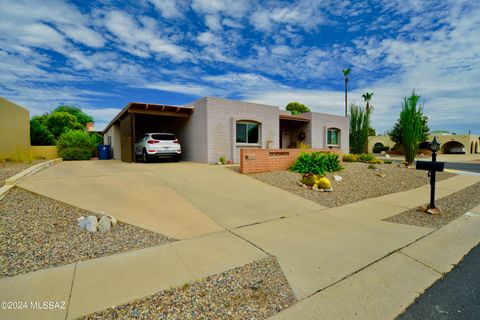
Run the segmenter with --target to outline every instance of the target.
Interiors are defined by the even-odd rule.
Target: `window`
[[[327,145],[330,146],[339,146],[340,144],[340,131],[341,130],[332,128],[327,130]]]
[[[251,144],[259,144],[259,125],[258,123],[250,122],[237,122],[236,125],[236,143]]]

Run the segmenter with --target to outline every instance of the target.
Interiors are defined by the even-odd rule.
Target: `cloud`
[[[150,1],[161,14],[163,17],[169,19],[174,18],[178,18],[182,17],[182,15],[181,11],[177,6],[177,1],[173,0],[150,0]]]
[[[122,45],[122,50],[142,58],[149,58],[152,54],[161,57],[167,56],[171,59],[179,61],[189,58],[189,53],[179,46],[162,37],[155,22],[150,19],[143,19],[143,25],[138,24],[133,17],[121,11],[114,10],[107,13],[105,19],[105,27],[115,36],[115,40]]]

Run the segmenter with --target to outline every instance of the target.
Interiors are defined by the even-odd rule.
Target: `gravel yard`
[[[418,208],[409,210],[386,219],[383,221],[398,223],[436,228],[439,228],[447,224],[462,215],[466,212],[480,204],[480,182],[471,186],[435,201],[436,207],[440,208],[441,212],[439,215],[432,215],[419,211]]]
[[[15,187],[0,202],[0,278],[7,277],[80,261],[162,244],[173,241],[163,235],[120,222],[110,230],[104,233],[98,232],[90,233],[81,229],[76,222],[78,218],[92,213],[62,203]]]
[[[43,160],[35,160],[31,162],[33,163],[18,163],[8,162],[0,163],[0,187],[3,186],[5,180],[13,176],[34,165],[45,161]]]
[[[303,188],[296,183],[302,178],[300,174],[288,171],[280,171],[252,174],[247,175],[271,185],[295,194],[324,206],[329,207],[335,207],[366,199],[403,191],[419,187],[429,183],[429,179],[426,171],[418,171],[414,169],[401,168],[396,164],[378,164],[374,165],[377,169],[369,169],[369,164],[361,163],[341,163],[345,170],[334,173],[328,173],[327,178],[332,182],[333,192],[321,192]],[[437,174],[437,182],[455,175],[443,172]],[[333,175],[338,175],[342,177],[342,181],[338,182],[334,179]]]
[[[162,291],[148,297],[86,316],[82,319],[265,319],[296,303],[294,295],[275,258],[270,257],[200,280],[178,288]]]

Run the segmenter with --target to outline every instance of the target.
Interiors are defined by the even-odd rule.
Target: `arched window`
[[[340,129],[334,128],[328,128],[327,133],[327,147],[339,147],[340,145]]]
[[[261,140],[260,139],[260,123],[252,121],[241,120],[236,122],[236,144],[244,144],[259,145]]]

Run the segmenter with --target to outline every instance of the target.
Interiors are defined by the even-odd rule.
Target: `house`
[[[236,162],[240,162],[240,148],[259,148],[280,149],[294,147],[299,142],[299,138],[304,138],[304,142],[314,148],[326,149],[331,148],[341,149],[343,153],[349,153],[349,117],[313,112],[293,115],[274,106],[210,97],[205,97],[183,106],[179,106],[131,102],[113,119],[103,131],[104,143],[111,146],[113,158],[128,162],[135,162],[134,143],[145,132],[168,132],[176,134],[182,145],[182,160],[210,163],[216,162],[221,155]]]
[[[0,97],[0,157],[9,157],[19,152],[25,152],[29,150],[30,146],[30,119],[28,110],[10,101]]]

